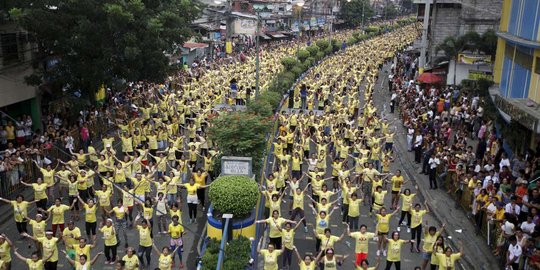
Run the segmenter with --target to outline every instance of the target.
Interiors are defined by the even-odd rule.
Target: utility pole
[[[226,53],[232,53],[232,46],[233,24],[234,20],[232,14],[232,1],[234,0],[228,0],[227,3],[227,9],[225,14],[226,16],[226,38],[225,40],[226,44],[225,48]],[[230,48],[230,51],[228,51],[228,48]]]
[[[259,94],[259,90],[260,84],[259,80],[260,68],[260,47],[259,43],[260,35],[260,17],[258,9],[256,12],[257,19],[256,38],[256,81],[255,98],[258,98]]]
[[[432,0],[425,0],[425,5],[424,18],[422,35],[421,44],[421,52],[419,62],[419,74],[422,74],[424,71],[426,63],[426,52],[428,44],[427,43],[428,32],[429,28],[430,6],[430,1]]]
[[[300,46],[302,33],[302,24],[303,26],[302,20],[302,16],[301,18],[304,2],[299,2],[296,4],[298,8],[298,38],[296,51],[296,55],[298,58]]]
[[[333,0],[330,0],[330,15],[329,32],[329,38],[330,46],[334,46],[332,44],[332,40],[333,22],[334,18],[333,15]]]

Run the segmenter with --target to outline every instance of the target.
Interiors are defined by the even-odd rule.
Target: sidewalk
[[[462,269],[500,269],[496,258],[493,256],[485,238],[475,233],[475,229],[473,223],[468,219],[465,211],[460,208],[455,208],[455,200],[449,196],[444,189],[430,190],[428,176],[419,173],[421,169],[420,165],[414,163],[413,154],[408,152],[406,138],[402,123],[397,113],[393,114],[386,113],[386,117],[391,121],[396,120],[392,125],[396,130],[394,146],[394,165],[401,168],[407,179],[417,184],[418,188],[418,196],[421,201],[427,200],[431,210],[430,214],[440,223],[446,223],[446,235],[450,235],[445,240],[450,242],[453,249],[458,248],[460,240],[463,243],[464,255],[460,261]],[[386,81],[383,88],[375,92],[374,99],[375,103],[378,108],[383,108],[386,101],[390,100],[390,93],[387,88]],[[380,78],[385,78],[386,73],[382,72]],[[388,70],[388,65],[383,68],[383,70]],[[383,85],[377,84],[377,88]]]

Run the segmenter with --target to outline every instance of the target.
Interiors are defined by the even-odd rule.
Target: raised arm
[[[73,266],[75,266],[75,262],[76,263],[73,259],[72,260],[65,250],[60,251],[63,253],[64,253],[65,257],[69,263]]]

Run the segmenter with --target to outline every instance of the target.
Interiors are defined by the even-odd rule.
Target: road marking
[[[308,240],[313,240],[313,237],[307,236],[304,238]]]

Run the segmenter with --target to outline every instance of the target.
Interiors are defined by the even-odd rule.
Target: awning
[[[280,33],[268,33],[274,38],[285,38],[286,36]]]
[[[266,35],[262,34],[259,34],[260,37],[266,40],[272,39]]]

